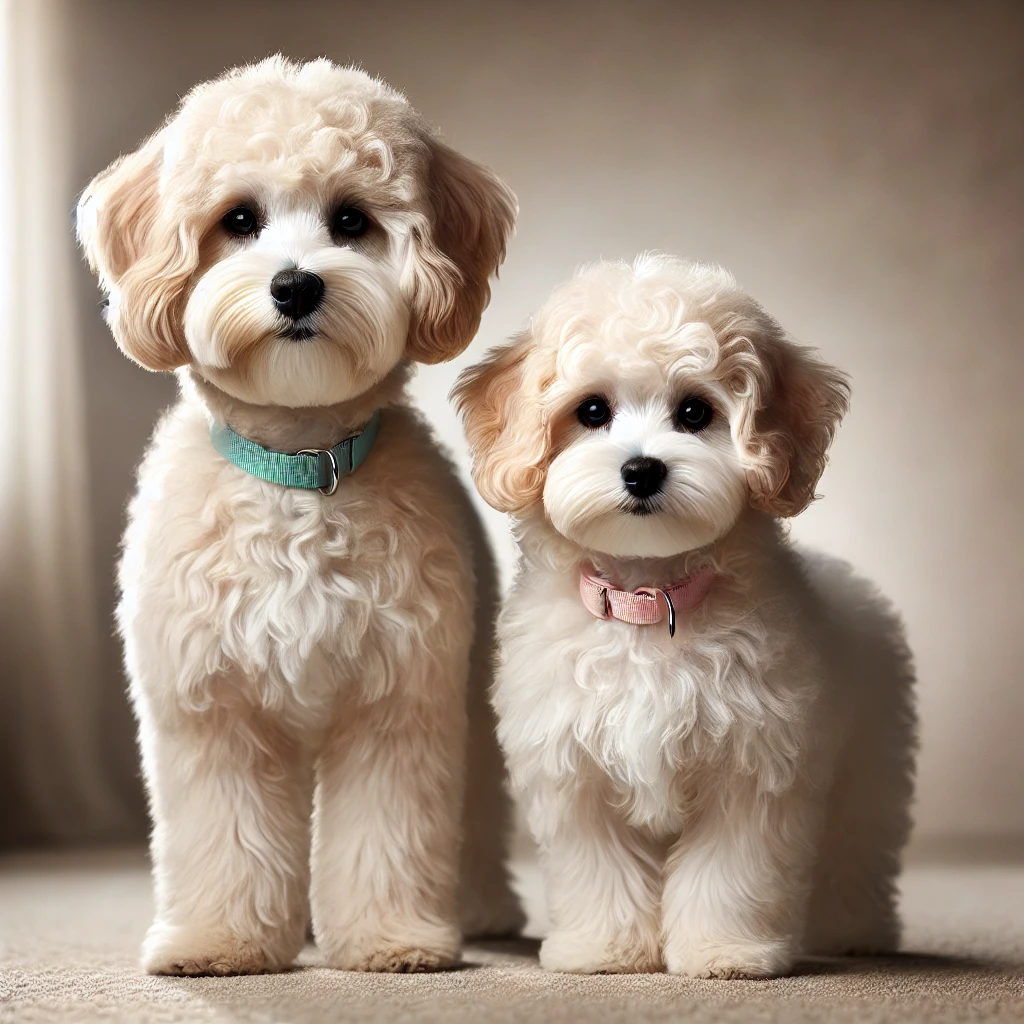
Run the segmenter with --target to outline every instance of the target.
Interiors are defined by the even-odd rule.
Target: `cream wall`
[[[1018,4],[429,4],[223,2],[148,4],[94,0],[73,8],[69,68],[74,86],[76,172],[81,183],[152,128],[188,86],[228,64],[273,52],[356,61],[404,90],[459,148],[492,165],[520,195],[520,227],[478,338],[463,363],[509,334],[578,262],[657,248],[725,264],[799,337],[854,374],[854,401],[821,488],[826,497],[793,524],[796,537],[848,558],[881,585],[904,612],[919,666],[922,742],[918,820],[922,837],[1024,835],[1024,688],[1021,684],[1023,551],[1016,528],[1024,495],[1019,414],[1024,355],[1020,337],[1024,49],[1024,10]],[[99,322],[94,289],[83,271],[79,285],[87,342],[94,525],[105,607],[113,599],[109,574],[131,471],[158,410],[172,395],[168,380],[143,374],[120,357]],[[421,371],[415,393],[463,465],[462,438],[445,398],[459,365]],[[133,756],[113,641],[108,646],[111,757],[128,767]],[[502,517],[484,510],[506,567],[513,557]]]

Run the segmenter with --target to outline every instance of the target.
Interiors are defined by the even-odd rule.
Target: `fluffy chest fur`
[[[417,662],[416,649],[446,614],[468,621],[468,556],[459,537],[462,518],[454,474],[418,419],[407,409],[388,408],[375,449],[356,474],[343,480],[334,496],[266,484],[231,465],[212,449],[203,412],[183,400],[162,422],[140,471],[121,568],[122,599],[118,619],[143,686],[155,663],[172,666],[173,676],[153,686],[185,706],[200,709],[243,688],[245,697],[263,706],[320,709],[348,684],[371,700],[399,685],[415,688],[416,672],[397,675],[393,667]],[[133,647],[146,646],[148,658]]]
[[[814,693],[812,652],[785,625],[789,612],[777,602],[737,599],[727,584],[720,586],[670,640],[665,625],[641,626],[591,617],[578,597],[577,576],[527,567],[518,582],[502,620],[504,656],[495,697],[505,746],[518,784],[527,788],[602,783],[632,823],[662,834],[678,831],[689,795],[705,774],[736,772],[754,776],[763,790],[786,789],[798,768]]]

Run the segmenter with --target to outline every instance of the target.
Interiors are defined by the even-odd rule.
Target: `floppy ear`
[[[184,290],[198,263],[198,246],[184,224],[163,211],[160,193],[160,173],[163,156],[163,132],[158,133],[134,153],[121,157],[95,178],[83,192],[77,208],[77,232],[88,262],[110,297],[106,319],[119,346],[131,358],[149,370],[172,370],[191,360],[183,332]]]
[[[740,434],[750,460],[747,472],[753,505],[775,516],[788,517],[797,515],[816,497],[815,489],[827,462],[827,452],[839,423],[848,408],[850,389],[847,375],[819,359],[812,349],[795,345],[780,338],[773,338],[770,349],[762,353],[767,373],[753,388],[752,407],[741,420]]]
[[[429,148],[428,227],[413,229],[413,287],[412,318],[407,345],[408,357],[424,363],[436,363],[448,360],[462,352],[473,338],[490,297],[489,280],[504,259],[507,242],[513,231],[517,207],[515,195],[490,171],[431,137],[426,141]]]
[[[533,335],[527,329],[506,346],[491,350],[482,362],[463,371],[451,393],[463,421],[473,461],[473,479],[482,497],[499,512],[522,513],[541,499],[551,447],[551,427],[543,413],[540,400],[552,377],[535,348]]]

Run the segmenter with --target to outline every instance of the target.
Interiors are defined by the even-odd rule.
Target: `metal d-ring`
[[[604,618],[610,618],[612,614],[610,606],[610,602],[608,596],[608,588],[602,588],[601,595],[604,612]]]
[[[319,457],[324,454],[328,457],[331,469],[332,478],[329,485],[316,487],[323,495],[331,495],[335,493],[340,479],[340,474],[337,460],[332,450],[328,449],[302,449],[295,454],[302,455],[316,456],[319,464]]]
[[[664,589],[659,589],[659,593],[664,597],[667,606],[668,616],[668,626],[670,639],[674,637],[676,622],[676,616],[674,606],[669,593]]]

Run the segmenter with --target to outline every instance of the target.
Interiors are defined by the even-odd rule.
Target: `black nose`
[[[271,281],[270,289],[275,305],[280,312],[294,320],[298,320],[314,311],[321,301],[324,291],[324,282],[320,277],[313,273],[292,269],[278,272]]]
[[[647,498],[659,493],[667,473],[667,468],[661,460],[645,457],[637,457],[629,460],[622,465],[621,474],[626,490],[633,496],[637,498]]]

